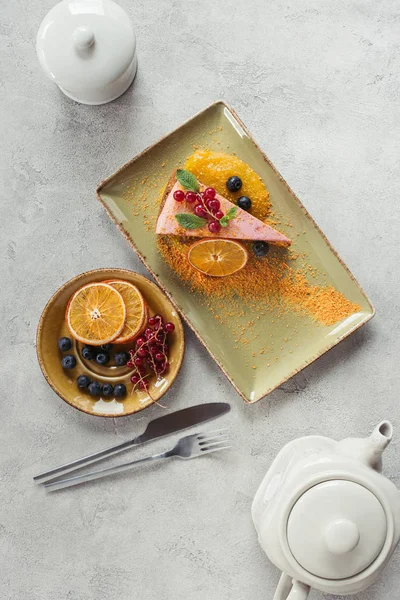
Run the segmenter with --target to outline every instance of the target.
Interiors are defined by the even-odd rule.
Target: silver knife
[[[197,405],[173,412],[153,420],[149,422],[145,430],[141,435],[117,445],[97,452],[42,473],[32,478],[37,483],[43,483],[57,477],[112,456],[132,447],[141,445],[154,440],[211,420],[230,412],[230,405],[227,403],[220,403],[214,402],[210,403]]]

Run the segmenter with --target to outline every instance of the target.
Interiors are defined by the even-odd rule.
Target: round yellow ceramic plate
[[[142,410],[160,399],[171,386],[179,371],[184,353],[184,332],[180,318],[172,304],[161,290],[145,277],[131,271],[120,269],[99,269],[81,274],[63,285],[51,298],[44,309],[39,322],[37,333],[37,353],[39,364],[48,383],[62,399],[75,408],[92,415],[106,417],[117,417],[129,415]],[[111,360],[108,366],[101,366],[93,361],[87,361],[82,358],[80,351],[82,345],[74,340],[70,352],[76,357],[77,363],[76,367],[68,371],[64,370],[61,365],[62,354],[58,348],[58,339],[63,336],[71,337],[65,321],[65,313],[67,304],[72,295],[85,284],[114,279],[125,280],[135,285],[143,296],[150,314],[160,314],[168,321],[174,323],[176,329],[169,336],[169,371],[158,379],[152,378],[148,393],[144,391],[136,391],[132,393],[132,385],[129,378],[131,371],[128,367],[113,366]],[[126,385],[128,392],[124,399],[93,397],[76,387],[76,378],[83,373],[102,383],[109,382],[113,384],[120,382]],[[114,346],[116,351],[127,350],[132,347],[132,343]]]

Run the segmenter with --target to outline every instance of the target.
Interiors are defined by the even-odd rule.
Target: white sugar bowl
[[[121,7],[111,0],[63,0],[51,9],[41,24],[38,32],[36,45],[39,61],[44,71],[68,97],[80,103],[92,105],[104,104],[115,99],[125,92],[131,84],[135,76],[137,68],[136,39],[132,24],[127,14]]]
[[[392,555],[400,538],[400,493],[392,482],[381,474],[381,456],[392,436],[392,426],[387,420],[377,426],[370,437],[365,439],[349,438],[340,442],[317,436],[304,437],[290,442],[281,450],[269,470],[256,494],[252,508],[252,515],[260,543],[269,558],[283,573],[273,600],[306,600],[311,587],[327,593],[341,595],[353,594],[362,591],[375,581]]]

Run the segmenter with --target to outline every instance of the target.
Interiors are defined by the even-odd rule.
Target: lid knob
[[[93,30],[86,26],[78,26],[73,32],[73,40],[76,47],[80,49],[84,49],[89,48],[93,44],[95,40],[95,36]]]
[[[354,549],[359,542],[360,534],[358,527],[353,521],[343,518],[332,521],[327,527],[325,533],[325,542],[330,552],[338,555],[347,553]]]

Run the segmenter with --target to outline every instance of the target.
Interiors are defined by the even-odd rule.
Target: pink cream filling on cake
[[[288,246],[291,244],[291,240],[271,227],[250,214],[238,207],[236,217],[230,221],[227,227],[223,228],[217,233],[211,233],[208,229],[207,225],[201,228],[189,230],[181,227],[175,217],[179,213],[184,213],[193,214],[193,205],[187,205],[185,201],[181,202],[177,202],[173,197],[174,192],[178,189],[182,189],[178,182],[176,182],[166,199],[164,206],[159,216],[156,227],[156,234],[188,236],[189,237],[212,238],[219,238],[243,240],[257,240],[279,245]],[[221,195],[217,194],[216,197],[220,203],[221,209],[225,214],[235,205]],[[205,187],[200,184],[202,189]]]

